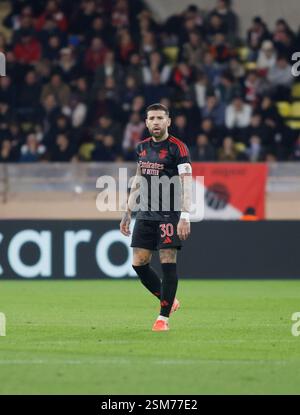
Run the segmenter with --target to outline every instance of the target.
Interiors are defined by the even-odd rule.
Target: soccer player
[[[130,235],[129,227],[131,220],[131,215],[137,203],[136,193],[145,201],[143,208],[138,211],[132,237],[133,257],[133,266],[143,285],[155,296],[160,300],[160,313],[152,328],[153,331],[164,331],[169,330],[169,315],[178,309],[180,304],[176,296],[178,281],[176,267],[177,251],[182,247],[182,241],[186,240],[190,233],[190,220],[189,215],[191,203],[192,175],[192,170],[189,150],[183,142],[169,134],[168,129],[171,123],[168,108],[160,104],[153,104],[146,109],[146,125],[151,135],[150,137],[138,143],[136,149],[138,165],[136,174],[127,203],[127,207],[120,224],[120,231],[126,236]],[[156,272],[150,265],[153,251],[159,249],[159,255],[163,273],[161,281]],[[173,179],[174,185],[166,188],[165,184],[161,185],[153,179],[163,180],[163,178]],[[156,193],[158,208],[152,209]],[[166,197],[170,199],[167,211],[165,201]],[[141,184],[137,188],[137,184],[142,177]],[[176,192],[176,187],[180,190]]]

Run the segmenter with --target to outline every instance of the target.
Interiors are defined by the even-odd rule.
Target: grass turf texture
[[[147,292],[137,280],[127,281],[104,280],[106,281],[0,281],[0,310],[7,316],[7,337],[0,337],[0,394],[212,394],[300,394],[300,337],[293,337],[291,333],[291,316],[296,311],[300,311],[299,295],[300,281],[180,281],[178,296],[182,304],[182,308],[170,318],[170,332],[156,333],[151,331],[152,325],[158,313],[158,301]]]

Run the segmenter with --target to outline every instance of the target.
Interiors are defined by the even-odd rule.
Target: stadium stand
[[[297,144],[300,127],[300,96],[299,85],[291,73],[290,57],[299,42],[300,35],[293,32],[286,21],[279,19],[273,28],[268,28],[262,17],[255,16],[246,38],[241,38],[238,31],[238,17],[228,0],[219,1],[209,10],[200,10],[194,5],[162,22],[157,22],[145,3],[139,0],[82,0],[78,2],[67,0],[38,0],[30,1],[12,0],[1,7],[3,31],[0,35],[0,49],[7,57],[7,76],[0,79],[0,162],[20,162],[133,161],[135,143],[147,134],[142,125],[145,107],[149,104],[158,101],[169,105],[174,122],[171,132],[184,140],[190,147],[195,161],[224,161],[224,146],[230,145],[234,149],[230,161],[285,161],[294,160],[294,148]],[[257,138],[254,146],[259,148],[256,157],[250,157],[254,124]],[[211,119],[213,125],[206,130]]]

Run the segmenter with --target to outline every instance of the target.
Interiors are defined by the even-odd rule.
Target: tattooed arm
[[[180,173],[181,189],[181,214],[180,219],[177,226],[177,231],[178,235],[181,240],[186,240],[190,233],[190,226],[189,213],[191,209],[192,195],[192,175],[191,166],[187,165],[186,169],[188,169],[186,173]]]
[[[141,170],[139,164],[137,167],[136,175],[132,185],[131,188],[127,204],[126,210],[124,214],[120,223],[120,230],[123,235],[128,236],[132,233],[129,230],[129,228],[131,220],[131,215],[132,211],[134,208],[136,197],[135,199],[134,194],[137,190],[137,184],[138,180],[141,175]]]

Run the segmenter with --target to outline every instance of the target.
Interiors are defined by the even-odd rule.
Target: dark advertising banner
[[[87,279],[110,278],[115,279],[137,277],[131,266],[132,258],[131,237],[127,238],[119,233],[119,221],[20,221],[12,220],[10,221],[0,221],[0,279],[21,279],[25,280],[44,279]],[[192,232],[179,255],[179,278],[300,278],[300,222],[288,221],[248,222],[230,221],[206,221],[192,224]],[[157,255],[154,256],[154,265],[159,266]]]

